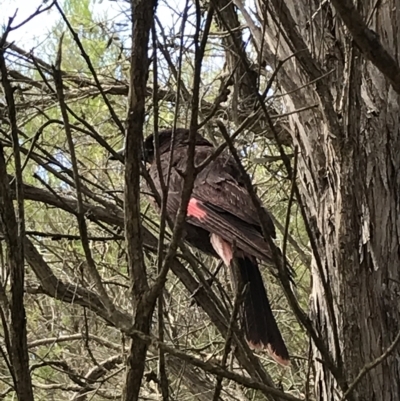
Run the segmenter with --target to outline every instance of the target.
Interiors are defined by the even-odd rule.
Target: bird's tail
[[[246,286],[246,292],[244,296],[243,307],[243,325],[247,341],[252,348],[259,349],[267,349],[275,360],[279,363],[285,366],[289,364],[289,355],[276,321],[273,315],[257,262],[254,257],[242,256],[236,258],[237,264],[237,274],[234,273],[234,281],[241,280],[243,286]]]

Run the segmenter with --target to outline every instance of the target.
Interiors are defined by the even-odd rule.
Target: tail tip
[[[276,353],[273,349],[270,343],[266,347],[268,351],[272,358],[282,366],[286,367],[290,366],[290,361],[289,356],[282,356]]]
[[[284,367],[286,367],[290,366],[290,360],[289,356],[285,356],[279,355],[272,347],[270,343],[266,345],[261,342],[258,342],[248,341],[249,346],[252,350],[256,350],[260,351],[263,350],[267,350],[271,357],[280,365]]]

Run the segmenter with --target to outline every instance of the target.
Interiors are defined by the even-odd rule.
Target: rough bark
[[[146,91],[146,85],[148,74],[148,46],[150,29],[153,22],[156,0],[146,2],[138,0],[132,2],[131,8],[132,26],[132,52],[130,68],[129,106],[128,110],[126,140],[125,147],[126,151],[125,170],[125,232],[128,254],[128,267],[131,281],[133,309],[134,309],[133,328],[149,335],[152,315],[155,305],[155,300],[150,300],[148,296],[149,289],[144,261],[140,206],[140,171]],[[144,370],[148,344],[138,339],[132,342],[127,361],[127,367],[126,380],[123,399],[127,401],[134,401],[138,399]]]
[[[288,111],[316,103],[319,108],[290,116],[292,140],[299,147],[298,177],[301,195],[306,207],[307,217],[315,244],[311,312],[315,325],[325,339],[340,374],[333,375],[318,359],[321,354],[314,348],[316,398],[323,401],[340,400],[365,366],[383,354],[392,343],[400,330],[398,297],[399,289],[399,170],[400,166],[399,97],[391,84],[392,77],[384,77],[355,44],[348,29],[328,2],[288,1],[257,1],[258,22],[265,25],[265,50],[262,57],[270,64],[296,53],[295,57],[285,63],[278,75],[279,90],[287,92],[303,87],[282,98]],[[399,351],[396,346],[393,351],[363,377],[346,397],[355,400],[397,400],[400,393]],[[377,33],[380,43],[398,63],[399,5],[397,1],[379,2],[369,0],[359,3],[357,11],[372,30]],[[254,26],[251,33],[261,47],[260,33]],[[246,19],[246,10],[240,0],[234,1]]]

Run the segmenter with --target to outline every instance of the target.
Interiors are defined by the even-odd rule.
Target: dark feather
[[[257,349],[268,348],[275,360],[284,365],[288,365],[289,357],[288,352],[272,312],[259,269],[256,261],[253,257],[246,257],[237,258],[240,277],[244,286],[248,285],[243,304],[243,321],[246,338],[250,345]]]

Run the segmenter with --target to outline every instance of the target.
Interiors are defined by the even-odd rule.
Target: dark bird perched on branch
[[[241,280],[242,285],[247,286],[243,302],[243,325],[247,341],[252,348],[267,349],[275,360],[284,366],[290,362],[288,352],[272,312],[256,259],[274,264],[272,253],[269,244],[263,237],[258,215],[235,162],[228,154],[223,153],[210,163],[196,176],[192,193],[188,206],[185,230],[185,240],[193,246],[210,255],[221,258],[226,265],[232,268],[235,260],[239,276],[232,274],[234,281]],[[172,221],[176,215],[179,207],[184,180],[182,173],[186,171],[189,131],[186,129],[176,129],[175,133],[173,157],[171,163],[171,172],[168,190],[167,212]],[[161,188],[155,155],[154,138],[151,134],[144,142],[144,159],[150,166],[149,172],[157,190],[161,194]],[[159,131],[159,145],[161,168],[166,184],[169,167],[172,130]],[[215,149],[211,143],[197,133],[195,139],[195,167],[212,155]],[[273,240],[276,236],[273,221],[269,217],[268,234]]]

